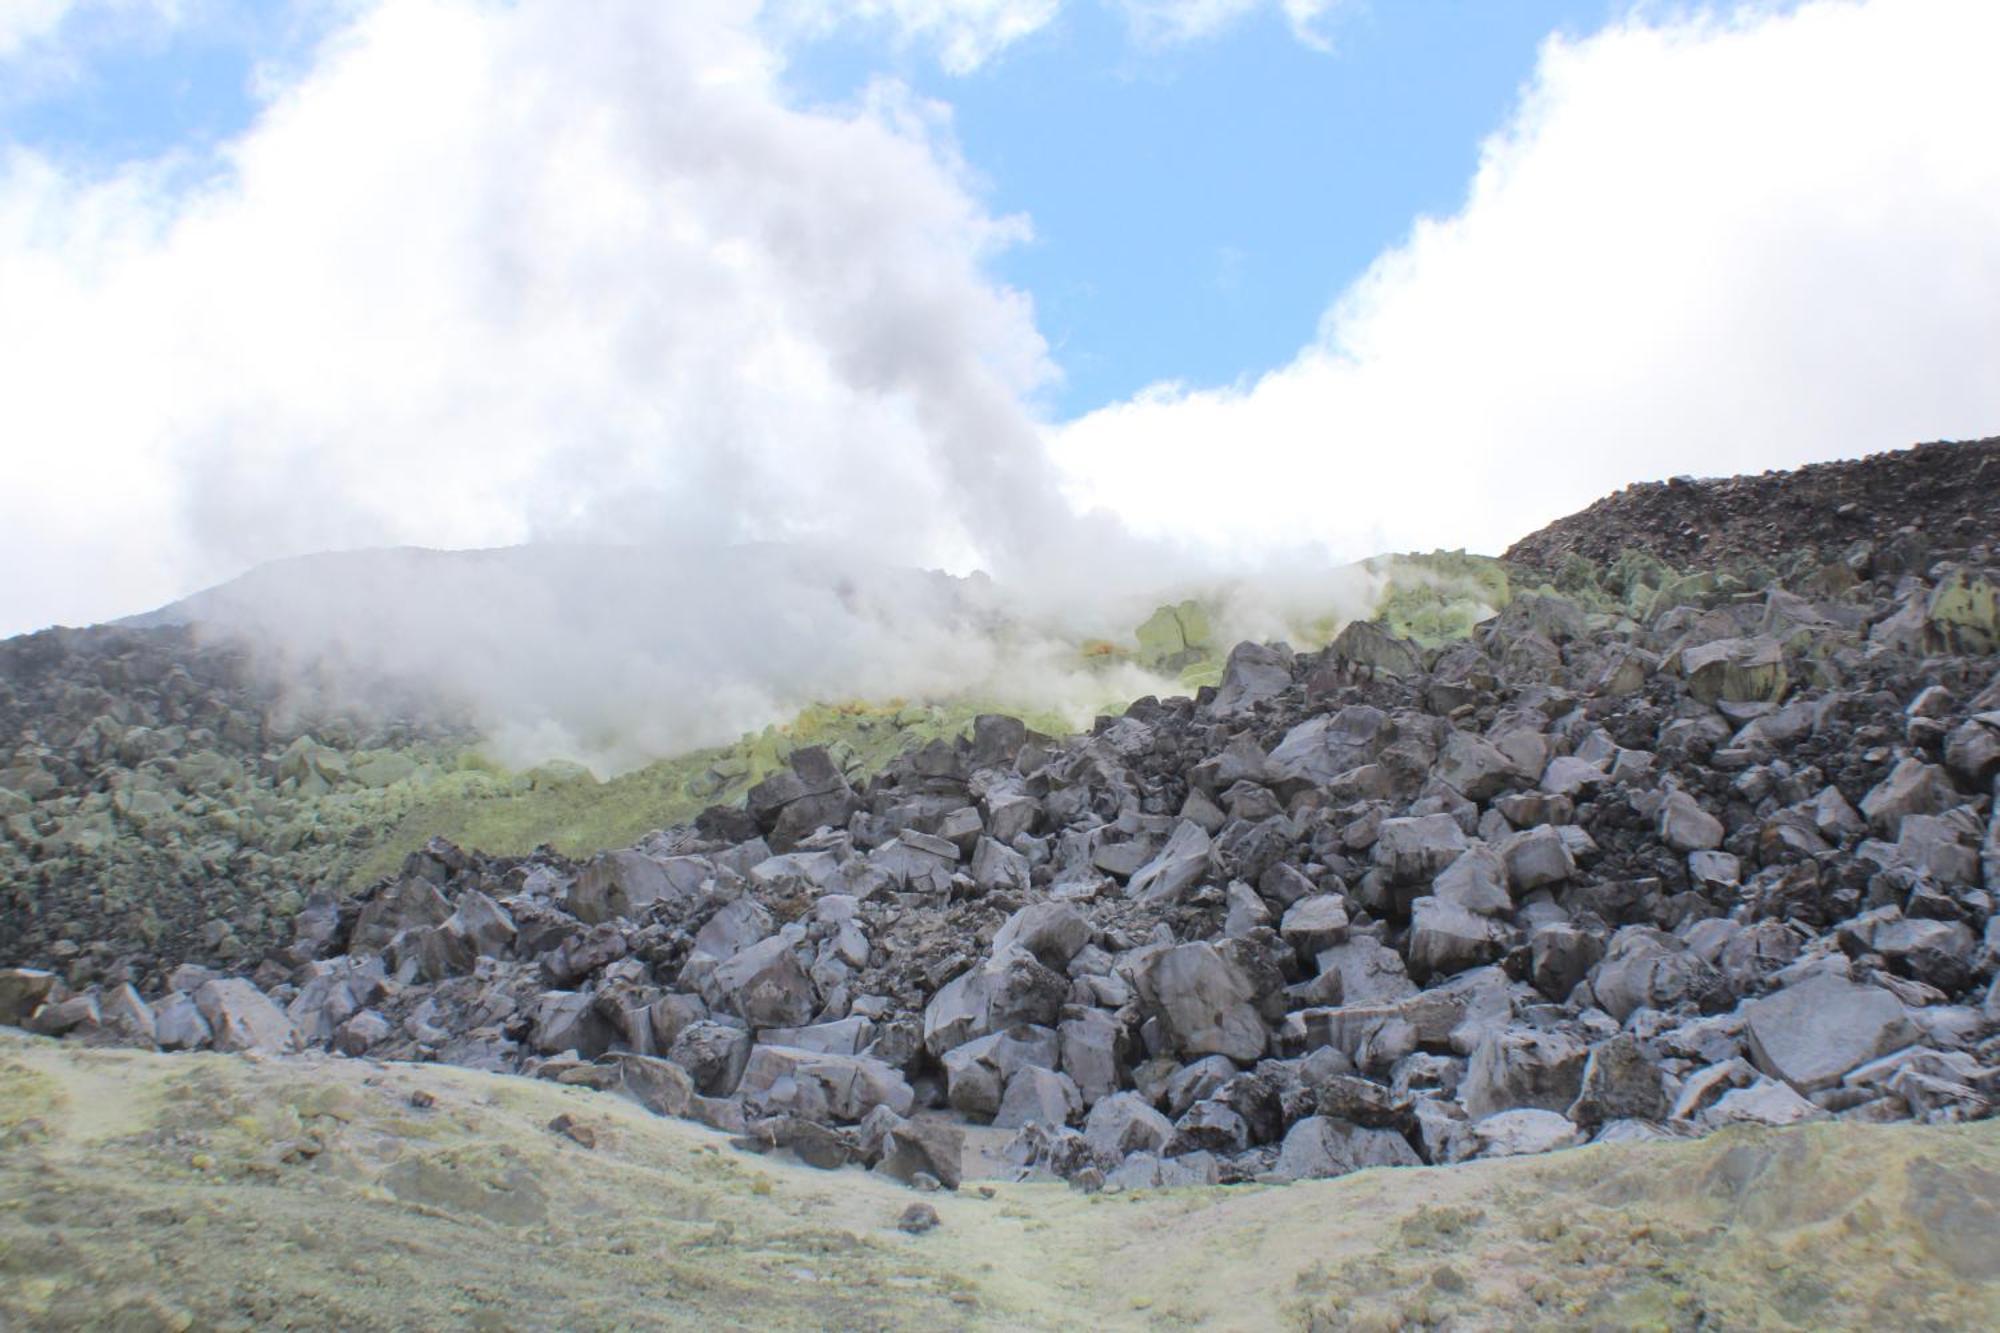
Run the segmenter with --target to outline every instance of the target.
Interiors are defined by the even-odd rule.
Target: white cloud
[[[980,261],[1021,234],[1021,224],[989,215],[964,185],[942,110],[883,87],[861,108],[806,114],[786,107],[751,4],[600,3],[585,22],[560,1],[392,0],[364,9],[228,149],[210,183],[189,191],[187,162],[144,163],[98,180],[19,147],[0,158],[0,420],[9,484],[0,494],[0,631],[135,611],[263,558],[375,542],[479,547],[541,536],[849,539],[883,558],[963,565],[1028,549],[1060,508],[1026,403],[1052,372],[1026,299],[989,281]]]
[[[768,7],[768,16],[781,32],[791,37],[823,35],[846,24],[858,24],[889,28],[903,45],[921,44],[935,49],[940,63],[950,73],[965,74],[977,69],[1008,46],[1045,28],[1057,15],[1063,0],[777,0]]]
[[[1886,0],[1655,24],[1635,20],[1583,41],[1550,40],[1517,115],[1487,145],[1464,207],[1451,218],[1422,220],[1328,311],[1319,338],[1287,365],[1246,384],[1206,389],[1166,383],[1067,426],[1054,444],[1077,499],[1110,506],[1143,530],[1178,533],[1247,551],[1286,541],[1320,541],[1344,553],[1450,544],[1490,551],[1631,481],[1682,473],[1729,474],[2000,430],[2000,137],[1994,134],[1987,65],[2000,43],[2000,9],[1979,0]]]

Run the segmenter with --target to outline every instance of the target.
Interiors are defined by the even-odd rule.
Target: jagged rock
[[[1099,1101],[1090,1111],[1083,1130],[1085,1142],[1101,1162],[1114,1162],[1131,1152],[1163,1153],[1174,1134],[1173,1124],[1137,1093],[1121,1092]]]
[[[1565,882],[1575,875],[1577,866],[1569,845],[1558,828],[1545,825],[1514,834],[1501,844],[1499,852],[1505,864],[1509,883],[1514,894],[1523,895],[1536,889]]]
[[[934,1057],[982,1036],[1022,1023],[1045,1027],[1055,1023],[1068,991],[1067,981],[1024,951],[1011,951],[966,971],[938,990],[923,1010],[923,1043]]]
[[[1515,1028],[1489,1033],[1474,1050],[1459,1091],[1459,1099],[1475,1122],[1500,1111],[1528,1107],[1561,1112],[1577,1101],[1589,1052],[1581,1043],[1563,1034]]]
[[[1282,938],[1303,958],[1317,957],[1321,952],[1342,942],[1347,936],[1349,917],[1343,897],[1333,894],[1321,894],[1300,899],[1286,909],[1278,929]]]
[[[817,1122],[857,1123],[878,1105],[900,1116],[909,1114],[914,1102],[913,1090],[898,1072],[882,1062],[864,1057],[835,1055],[761,1043],[751,1048],[734,1092],[749,1106]]]
[[[949,1103],[962,1114],[988,1120],[998,1113],[1007,1086],[1019,1071],[1030,1066],[1054,1071],[1060,1059],[1058,1034],[1050,1028],[1027,1024],[1020,1024],[973,1040],[946,1052],[940,1059],[947,1078]]]
[[[1066,1074],[1036,1066],[1028,1066],[1017,1070],[1009,1080],[993,1122],[996,1127],[1018,1128],[1034,1123],[1057,1127],[1065,1126],[1083,1112],[1083,1099],[1075,1083]]]
[[[9,968],[0,971],[0,1025],[19,1026],[25,1023],[50,995],[57,979],[53,972],[30,968]]]
[[[666,1057],[689,1072],[699,1092],[708,1097],[726,1097],[735,1092],[750,1058],[752,1043],[750,1034],[742,1028],[704,1019],[689,1024],[673,1039]],[[541,1037],[538,1024],[537,1047],[544,1050],[585,1049],[577,1045],[559,1046],[550,1044],[564,1035],[560,1027],[547,1038]]]
[[[620,1054],[617,1059],[621,1088],[638,1103],[658,1115],[676,1117],[687,1115],[695,1089],[691,1075],[679,1065],[667,1060],[635,1054]]]
[[[1491,962],[1503,952],[1510,934],[1506,928],[1448,899],[1428,895],[1414,900],[1407,961],[1413,977],[1421,981],[1449,975]]]
[[[1255,1003],[1257,994],[1247,974],[1205,942],[1194,942],[1163,951],[1152,958],[1137,978],[1141,999],[1158,1012],[1173,1050],[1185,1055],[1221,1054],[1244,1064],[1263,1055],[1268,1039],[1267,1027]]]
[[[963,1178],[964,1132],[957,1126],[929,1119],[902,1120],[887,1131],[884,1141],[884,1153],[875,1170],[907,1183],[920,1174],[928,1175],[946,1190],[958,1190]]]
[[[1674,850],[1683,853],[1712,850],[1721,847],[1725,831],[1721,822],[1698,805],[1690,795],[1678,790],[1669,793],[1661,807],[1657,822],[1660,839]]]
[[[1743,1006],[1750,1053],[1758,1068],[1804,1094],[1835,1085],[1848,1071],[1915,1040],[1916,1030],[1904,1013],[1902,1004],[1886,991],[1823,973]]]
[[[1446,738],[1434,770],[1438,778],[1472,802],[1483,804],[1504,791],[1512,782],[1513,762],[1501,750],[1483,737],[1454,729]]]
[[[1590,1047],[1578,1096],[1567,1110],[1568,1118],[1581,1127],[1594,1128],[1609,1121],[1626,1120],[1658,1121],[1666,1117],[1669,1107],[1659,1068],[1649,1061],[1632,1036],[1621,1034]]]
[[[785,937],[778,934],[743,949],[716,966],[711,983],[728,1008],[754,1028],[799,1026],[811,1020],[817,1003],[812,982]]]
[[[1789,1125],[1808,1120],[1826,1118],[1826,1113],[1784,1083],[1763,1078],[1751,1086],[1726,1092],[1703,1115],[1703,1122],[1712,1127],[1741,1123],[1772,1125]]]
[[[1537,928],[1530,937],[1530,974],[1537,989],[1550,999],[1560,1001],[1566,998],[1603,957],[1605,944],[1597,936],[1565,922],[1555,922]]]
[[[1689,950],[1681,940],[1651,927],[1629,926],[1616,932],[1602,961],[1589,974],[1590,988],[1600,1006],[1621,1022],[1640,1008],[1664,1009],[1684,1004],[1702,1005],[1712,1002],[1720,992],[1720,979],[1714,967]]]
[[[224,1052],[249,1051],[265,1054],[284,1054],[297,1048],[299,1034],[288,1016],[250,982],[237,978],[208,980],[194,993],[194,1003],[213,1034],[215,1048]]]
[[[1432,894],[1471,912],[1494,917],[1504,916],[1513,910],[1514,903],[1508,887],[1510,878],[1506,858],[1481,842],[1471,847],[1442,871],[1431,883]]]
[[[1280,695],[1291,683],[1290,655],[1277,649],[1244,641],[1232,649],[1226,662],[1214,705],[1218,711],[1231,712],[1247,708]]]
[[[1059,1025],[1060,1056],[1059,1069],[1072,1079],[1086,1107],[1092,1106],[1119,1090],[1124,1080],[1124,1067],[1119,1055],[1120,1029],[1116,1021],[1102,1010],[1084,1009]]]
[[[638,919],[656,904],[663,902],[682,907],[690,902],[699,891],[706,866],[686,857],[663,862],[635,850],[604,852],[592,858],[577,875],[569,890],[567,905],[570,912],[585,924],[594,925],[616,918]]]
[[[1031,868],[1026,856],[992,837],[982,837],[976,844],[971,863],[971,872],[975,884],[983,893],[1020,892],[1027,890],[1031,881]]]
[[[1372,852],[1373,861],[1393,883],[1410,884],[1428,882],[1458,859],[1469,847],[1465,833],[1451,816],[1442,814],[1383,819]]]
[[[1050,969],[1063,969],[1091,940],[1093,929],[1088,919],[1071,904],[1062,902],[1041,902],[1024,907],[1010,916],[995,935],[991,951],[997,957],[1013,948],[1024,949]]]
[[[1394,738],[1394,727],[1386,713],[1369,705],[1351,705],[1330,716],[1314,717],[1292,728],[1268,757],[1269,773],[1278,781],[1295,781],[1322,787],[1336,778],[1373,760]]]
[[[694,949],[719,961],[727,960],[771,935],[776,927],[771,912],[754,898],[747,896],[726,904],[713,914],[696,934],[694,940]]]
[[[1960,799],[1943,769],[1913,757],[1903,759],[1882,782],[1868,792],[1861,802],[1860,813],[1880,837],[1891,840],[1898,838],[1904,817],[1913,814],[1936,814],[1957,805]]]
[[[1131,877],[1126,890],[1129,897],[1145,904],[1158,906],[1174,904],[1192,887],[1201,881],[1207,873],[1211,843],[1209,836],[1198,824],[1183,819],[1176,827],[1165,845],[1155,857]]]
[[[1576,1126],[1563,1116],[1549,1110],[1519,1109],[1500,1112],[1474,1121],[1469,1128],[1480,1158],[1496,1158],[1539,1154],[1574,1146],[1581,1140]]]
[[[1682,651],[1679,662],[1690,695],[1703,703],[1759,701],[1776,701],[1782,698],[1789,684],[1782,645],[1772,638],[1725,638]]]

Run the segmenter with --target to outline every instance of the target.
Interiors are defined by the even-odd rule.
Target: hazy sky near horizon
[[[1142,568],[1170,544],[1178,567],[1230,568],[1439,546],[1492,550],[1630,480],[1748,471],[2000,431],[2000,145],[1987,95],[2000,15],[1987,0],[1849,0],[1703,5],[1564,0],[1406,5],[1377,0],[625,0],[0,0],[0,634],[134,613],[280,556],[366,545],[490,546],[532,540],[833,541],[869,558],[1060,582],[1089,560]]]

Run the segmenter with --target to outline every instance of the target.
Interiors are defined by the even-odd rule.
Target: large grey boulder
[[[1005,1090],[1017,1072],[1028,1067],[1054,1070],[1060,1059],[1059,1035],[1051,1028],[1029,1024],[1020,1024],[976,1039],[945,1052],[941,1060],[947,1079],[948,1100],[954,1109],[967,1116],[990,1118],[998,1112]]]
[[[1860,813],[1880,837],[1892,841],[1898,838],[1904,817],[1913,814],[1937,814],[1956,806],[1961,800],[1944,769],[1911,756],[1899,762],[1891,773],[1865,795],[1860,806]]]
[[[1431,894],[1472,912],[1487,916],[1504,916],[1513,910],[1513,900],[1509,890],[1509,874],[1506,861],[1499,853],[1482,843],[1476,843],[1449,865],[1432,881]]]
[[[541,993],[536,1002],[531,1040],[534,1049],[546,1054],[574,1051],[583,1059],[593,1059],[607,1050],[617,1035],[597,1011],[593,996],[582,992],[558,990]]]
[[[1483,804],[1507,789],[1511,782],[1514,766],[1513,761],[1490,741],[1473,733],[1453,729],[1447,737],[1434,767],[1436,776],[1470,801]]]
[[[1323,787],[1337,777],[1372,761],[1395,737],[1395,727],[1385,712],[1370,705],[1350,705],[1333,714],[1314,717],[1292,728],[1268,757],[1267,766],[1273,780],[1302,782]]]
[[[731,1010],[754,1028],[801,1026],[811,1019],[817,1003],[813,984],[785,937],[778,934],[743,949],[719,964],[711,975],[710,984]]]
[[[1370,1129],[1319,1114],[1298,1119],[1286,1134],[1273,1172],[1287,1181],[1334,1177],[1373,1167],[1418,1166],[1423,1162],[1402,1135],[1391,1129]]]
[[[1781,645],[1776,639],[1761,636],[1746,638],[1726,638],[1686,649],[1680,655],[1680,666],[1690,694],[1702,703],[1776,701],[1782,699],[1790,683]]]
[[[770,936],[776,927],[771,912],[754,898],[747,895],[726,904],[713,914],[695,935],[694,949],[719,961],[730,959],[748,947]]]
[[[1070,987],[1067,978],[1040,963],[1026,950],[1010,950],[958,975],[935,993],[923,1012],[923,1041],[933,1057],[972,1040],[1021,1023],[1048,1027],[1057,1019]]]
[[[1246,972],[1205,942],[1193,942],[1162,951],[1149,959],[1136,978],[1141,999],[1159,1015],[1172,1049],[1185,1056],[1222,1054],[1240,1063],[1251,1063],[1263,1055],[1268,1039],[1267,1027],[1255,1002],[1258,994]]]
[[[1590,985],[1599,1005],[1622,1023],[1639,1008],[1666,1009],[1682,1005],[1706,1005],[1720,993],[1721,979],[1715,968],[1691,950],[1680,939],[1652,927],[1628,926],[1616,933],[1602,961],[1590,972]]]
[[[1555,1032],[1511,1028],[1489,1033],[1474,1050],[1459,1089],[1459,1097],[1469,1116],[1476,1120],[1506,1110],[1527,1107],[1563,1112],[1578,1098],[1589,1051],[1574,1038]]]
[[[1458,859],[1470,846],[1464,831],[1451,815],[1439,814],[1383,819],[1371,855],[1375,864],[1393,884],[1414,884],[1428,882]]]
[[[191,994],[180,991],[171,991],[154,1006],[155,1040],[162,1049],[171,1051],[200,1049],[212,1044],[213,1031]]]
[[[1576,874],[1576,863],[1568,842],[1556,826],[1542,825],[1515,834],[1505,840],[1499,850],[1506,867],[1511,890],[1516,895],[1568,881]]]
[[[1159,852],[1130,878],[1126,890],[1129,897],[1150,905],[1171,905],[1206,876],[1212,844],[1208,833],[1192,820],[1182,820]]]
[[[1236,711],[1279,696],[1291,683],[1290,653],[1247,641],[1237,644],[1228,656],[1214,704],[1219,711]]]
[[[1279,933],[1301,958],[1314,958],[1321,952],[1342,942],[1347,936],[1349,917],[1344,898],[1337,894],[1316,894],[1293,903],[1285,912],[1280,922]]]
[[[1579,1094],[1566,1113],[1573,1122],[1588,1129],[1615,1120],[1664,1120],[1669,1109],[1660,1069],[1649,1060],[1632,1037],[1623,1033],[1592,1046],[1584,1070]]]
[[[452,908],[438,888],[423,878],[406,877],[376,894],[365,903],[350,935],[349,952],[381,952],[397,937],[407,931],[425,929],[439,925],[451,916]]]
[[[1721,847],[1725,831],[1721,822],[1705,810],[1687,793],[1677,790],[1669,793],[1662,803],[1657,822],[1658,835],[1670,848],[1682,853],[1710,850]]]
[[[0,1025],[20,1026],[26,1022],[51,994],[57,979],[53,972],[33,968],[18,967],[0,970]]]
[[[687,1115],[695,1091],[692,1076],[679,1065],[665,1059],[635,1054],[621,1054],[616,1057],[621,1087],[625,1093],[657,1115],[675,1117]]]
[[[1742,1007],[1751,1058],[1760,1070],[1805,1094],[1835,1085],[1849,1070],[1914,1041],[1918,1035],[1901,1002],[1887,991],[1824,972]]]
[[[1004,922],[992,941],[992,952],[995,958],[1012,949],[1023,949],[1052,969],[1063,969],[1090,942],[1094,932],[1089,920],[1072,904],[1059,901],[1043,901],[1021,908]]]
[[[1124,1080],[1124,1067],[1120,1055],[1121,1027],[1111,1015],[1099,1009],[1081,1009],[1060,1023],[1058,1030],[1060,1046],[1059,1069],[1072,1079],[1086,1108],[1119,1090]]]
[[[1564,1116],[1549,1110],[1526,1108],[1501,1112],[1475,1121],[1470,1125],[1470,1134],[1478,1146],[1476,1155],[1482,1158],[1498,1158],[1539,1154],[1575,1146],[1582,1140],[1577,1127]]]
[[[1009,1080],[993,1122],[996,1127],[1021,1128],[1031,1123],[1055,1127],[1066,1126],[1084,1110],[1081,1092],[1066,1074],[1033,1065],[1018,1069]]]
[[[1597,934],[1566,922],[1552,922],[1537,927],[1529,937],[1530,976],[1535,987],[1546,997],[1559,1002],[1564,1001],[1604,956],[1605,943]]]
[[[869,864],[886,876],[892,885],[910,891],[941,895],[949,892],[952,878],[959,866],[959,850],[950,841],[910,829],[906,829],[869,855]]]
[[[1013,848],[990,837],[981,837],[975,845],[970,868],[974,882],[983,893],[1012,892],[1026,892],[1031,885],[1031,867],[1026,857]]]
[[[283,1054],[297,1049],[300,1040],[294,1023],[273,1001],[249,981],[239,978],[223,978],[207,981],[195,993],[194,1002],[211,1029],[215,1048],[224,1052],[249,1051],[264,1054]]]
[[[710,1020],[700,1020],[688,1024],[675,1036],[668,1049],[667,1058],[688,1071],[701,1094],[710,1097],[726,1097],[735,1091],[749,1059],[752,1047],[752,1036],[742,1028]]]
[[[1418,988],[1411,980],[1403,958],[1372,935],[1361,935],[1321,952],[1317,959],[1320,975],[1319,990],[1333,992],[1325,998],[1342,1005],[1360,1005],[1395,1001],[1415,994]]]
[[[789,1114],[820,1123],[856,1123],[879,1105],[900,1116],[910,1114],[915,1094],[899,1072],[883,1062],[865,1057],[836,1055],[795,1048],[760,1044],[751,1048],[735,1091],[747,1104],[773,1114]]]
[[[1102,1161],[1110,1163],[1136,1152],[1162,1153],[1173,1137],[1174,1128],[1171,1122],[1138,1093],[1120,1092],[1099,1101],[1091,1110],[1085,1122],[1083,1134],[1093,1153]]]
[[[1408,947],[1408,966],[1413,977],[1426,981],[1490,963],[1501,955],[1513,933],[1507,928],[1446,898],[1425,895],[1412,902],[1412,922]]]
[[[712,875],[712,867],[697,858],[657,859],[630,849],[601,853],[590,860],[578,873],[568,892],[567,905],[571,913],[587,924],[596,924],[620,917],[637,919],[658,903],[686,906],[700,894],[703,881]]]

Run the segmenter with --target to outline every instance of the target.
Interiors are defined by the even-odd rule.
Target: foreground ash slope
[[[27,1328],[694,1328],[1774,1328],[1979,1328],[1999,1325],[2000,1121],[1948,1127],[1824,1123],[1777,1131],[1745,1127],[1697,1141],[1606,1147],[1428,1171],[1368,1171],[1332,1181],[1105,1196],[1032,1181],[925,1195],[852,1171],[833,1176],[728,1150],[719,1135],[589,1090],[453,1068],[305,1057],[280,1061],[102,1051],[0,1033],[0,1287],[0,1325]],[[915,1205],[935,1212],[940,1225],[914,1235],[897,1225]]]
[[[1689,573],[1640,548],[1602,564],[1573,554],[1464,642],[1428,651],[1360,622],[1315,654],[1245,643],[1198,698],[1143,699],[1085,736],[1053,740],[997,715],[857,781],[810,746],[734,805],[580,864],[549,855],[497,859],[438,843],[357,900],[313,899],[296,918],[293,942],[236,979],[186,966],[147,989],[23,970],[0,982],[0,1021],[99,1040],[439,1061],[612,1089],[825,1167],[856,1161],[902,1178],[958,1183],[977,1127],[998,1126],[1012,1167],[1091,1188],[1305,1177],[1683,1135],[1740,1122],[1984,1118],[2000,1093],[2000,1014],[1991,892],[2000,884],[2000,716],[1994,551],[1962,524],[1821,548],[1816,519],[1782,560],[1762,553]],[[1917,473],[1966,468],[1985,486],[1985,449],[1917,451]]]

